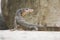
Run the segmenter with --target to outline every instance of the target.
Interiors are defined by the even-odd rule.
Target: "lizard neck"
[[[16,16],[23,16],[21,15],[22,13],[22,9],[18,9],[16,12]]]
[[[19,10],[17,11],[15,16],[16,16],[18,20],[23,21],[24,21],[24,18],[22,16],[22,12],[23,14],[22,10]]]

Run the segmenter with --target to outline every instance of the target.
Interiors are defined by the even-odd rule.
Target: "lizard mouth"
[[[30,12],[33,12],[35,10],[31,9]]]

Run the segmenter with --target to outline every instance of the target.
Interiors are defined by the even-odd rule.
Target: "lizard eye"
[[[28,10],[27,8],[26,10]]]

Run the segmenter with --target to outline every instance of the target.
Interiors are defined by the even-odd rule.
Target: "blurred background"
[[[1,12],[1,0],[0,1],[0,14]]]
[[[30,14],[27,14],[26,16],[24,16],[25,20],[30,23],[32,23],[32,24],[37,24],[37,25],[44,25],[44,28],[40,28],[39,30],[60,30],[60,0],[0,0],[0,13],[2,8],[2,13],[6,20],[7,25],[9,25],[12,26],[13,23],[10,23],[13,22],[13,18],[15,18],[13,17],[14,16],[14,14],[16,12],[16,10],[20,9],[20,8],[31,8],[34,9],[34,12]],[[2,3],[2,6],[1,6],[1,3]],[[7,15],[9,15],[8,17]],[[2,2],[1,2],[2,1]],[[9,21],[8,21],[9,20]]]

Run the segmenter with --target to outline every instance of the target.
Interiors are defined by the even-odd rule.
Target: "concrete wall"
[[[59,27],[60,25],[60,0],[49,0],[48,3],[49,1],[48,5],[48,9],[49,11],[47,16],[46,17],[45,23],[46,22],[48,26],[54,26],[52,25],[57,26]]]

